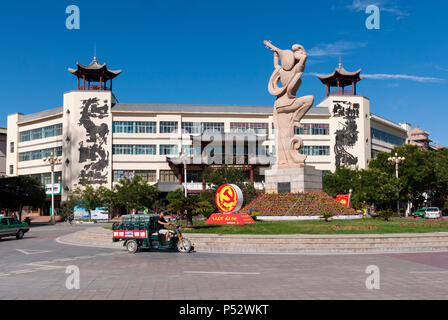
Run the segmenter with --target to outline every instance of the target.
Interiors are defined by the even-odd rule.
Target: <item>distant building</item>
[[[257,189],[263,189],[264,171],[269,165],[258,161],[250,161],[251,155],[275,155],[275,129],[273,123],[273,106],[146,104],[119,103],[112,90],[112,80],[120,74],[122,70],[112,71],[95,59],[88,65],[77,64],[77,69],[68,69],[77,79],[77,89],[63,94],[63,106],[27,115],[17,113],[8,116],[7,176],[28,175],[38,178],[44,184],[50,184],[50,166],[42,161],[51,154],[62,158],[62,163],[55,166],[55,182],[60,185],[61,195],[56,196],[56,204],[65,199],[70,191],[85,178],[91,184],[111,187],[124,177],[140,176],[150,184],[157,184],[163,193],[179,188],[186,179],[188,194],[196,194],[208,189],[207,181],[202,180],[201,174],[205,167],[223,165],[215,161],[217,156],[222,156],[227,164],[243,171]],[[370,112],[370,99],[357,93],[357,84],[362,80],[361,71],[349,72],[340,65],[332,74],[318,76],[326,88],[326,98],[305,115],[295,133],[303,140],[304,146],[299,152],[308,156],[306,163],[324,171],[333,171],[339,166],[366,168],[369,162],[379,152],[387,152],[412,140],[408,133],[410,125],[396,123]],[[213,140],[222,135],[230,135],[234,138],[243,137],[241,158],[235,156],[236,145],[229,149]],[[209,154],[197,163],[185,163],[187,173],[185,178],[181,155],[188,156]],[[256,148],[252,150],[248,139],[257,139]]]
[[[7,129],[5,128],[0,128],[0,177],[2,177],[6,175],[6,168],[7,140]]]

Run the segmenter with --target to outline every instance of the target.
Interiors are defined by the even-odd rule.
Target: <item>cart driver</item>
[[[171,231],[166,228],[166,227],[170,225],[170,223],[166,221],[165,216],[166,216],[166,212],[165,211],[161,211],[160,216],[157,222],[158,226],[158,233],[160,234],[164,234],[166,242],[169,242],[170,238]]]

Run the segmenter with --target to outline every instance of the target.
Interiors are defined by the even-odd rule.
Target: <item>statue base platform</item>
[[[278,168],[274,167],[270,170],[265,170],[265,190],[267,194],[284,193],[314,192],[318,192],[322,191],[322,171],[314,168],[316,167],[303,165],[302,166],[289,168]]]

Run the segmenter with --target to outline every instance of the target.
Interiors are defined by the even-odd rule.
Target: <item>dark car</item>
[[[14,236],[18,239],[22,239],[25,233],[29,231],[29,226],[25,223],[20,222],[14,217],[0,217],[0,238]]]

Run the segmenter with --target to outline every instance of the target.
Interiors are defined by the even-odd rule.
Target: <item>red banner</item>
[[[348,207],[350,207],[350,195],[339,195],[336,197],[336,201],[337,201],[344,205]]]
[[[237,214],[215,214],[211,215],[205,223],[207,225],[211,224],[230,225],[240,225],[251,224],[255,223],[253,219],[247,214],[239,213],[235,213]]]

